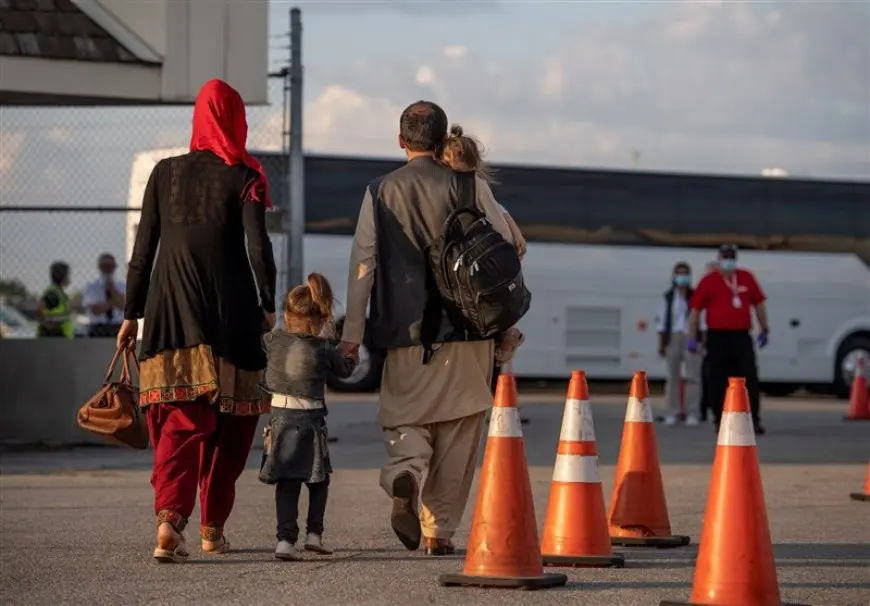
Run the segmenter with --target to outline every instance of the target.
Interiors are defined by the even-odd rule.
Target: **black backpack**
[[[458,178],[459,186],[458,204],[445,221],[438,239],[428,247],[428,258],[432,282],[441,298],[440,303],[455,331],[466,340],[484,340],[492,338],[516,324],[530,310],[531,294],[524,284],[520,259],[514,246],[504,239],[477,205],[475,173],[461,173]],[[431,339],[422,338],[424,347],[431,352]],[[432,355],[424,356],[424,363]]]

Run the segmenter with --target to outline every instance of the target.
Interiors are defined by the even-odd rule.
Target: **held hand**
[[[359,345],[343,341],[338,345],[338,350],[339,354],[343,357],[350,358],[354,360],[357,364],[359,360]]]
[[[276,324],[276,318],[274,312],[264,312],[264,318],[269,330],[273,330]]]
[[[658,354],[661,358],[665,358],[666,357],[666,353],[664,348],[659,348],[658,350]]]
[[[135,348],[136,341],[138,334],[138,321],[134,319],[134,320],[125,319],[120,328],[117,337],[117,345],[119,348],[124,347],[131,349]]]
[[[763,329],[759,334],[757,338],[757,344],[759,348],[763,348],[767,346],[769,341],[769,331]]]
[[[527,244],[524,238],[519,233],[515,237],[517,238],[515,242],[515,246],[517,250],[520,260],[524,259],[527,249]]]
[[[688,340],[688,346],[687,348],[690,353],[694,354],[698,353],[699,349],[699,344],[698,339],[694,337],[690,337]]]
[[[527,244],[525,239],[517,227],[510,222],[509,223],[510,230],[514,241],[514,246],[521,261],[524,257],[527,250]]]

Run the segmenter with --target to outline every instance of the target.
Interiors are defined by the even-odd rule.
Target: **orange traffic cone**
[[[695,573],[690,602],[661,601],[660,606],[694,605],[745,606],[782,606],[768,523],[753,426],[744,378],[730,378],[722,416]]]
[[[446,586],[477,586],[481,587],[537,589],[566,585],[568,576],[562,574],[544,574],[537,531],[537,524],[523,440],[519,411],[516,405],[516,386],[513,373],[502,373],[498,380],[474,513],[463,574],[444,574],[439,577],[439,584]]]
[[[857,358],[850,394],[850,405],[848,413],[844,419],[849,421],[864,420],[870,420],[870,395],[865,374],[865,361],[863,356]]]
[[[690,536],[672,535],[662,479],[652,415],[648,399],[649,395],[646,372],[636,371],[633,377],[629,395],[621,445],[609,514],[609,527],[612,544],[629,547],[648,547],[671,548],[690,544]]]
[[[863,493],[854,493],[850,494],[850,499],[857,501],[870,501],[870,464],[868,464],[868,469],[867,476]]]
[[[597,448],[586,377],[584,371],[573,371],[571,377],[564,411],[559,443],[541,545],[544,566],[611,567],[624,567],[624,555],[613,553],[609,535],[602,487],[598,469]]]

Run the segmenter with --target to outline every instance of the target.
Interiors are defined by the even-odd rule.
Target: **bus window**
[[[731,240],[744,248],[855,252],[870,261],[870,184],[762,178],[512,166],[496,165],[494,194],[511,213],[529,241],[670,246],[713,247]],[[306,230],[311,233],[353,235],[365,187],[370,181],[403,165],[402,161],[309,155],[305,159]],[[276,206],[284,202],[285,184],[281,178],[286,160],[280,153],[256,153],[269,177]]]
[[[856,237],[861,226],[856,220],[856,201],[849,197],[847,187],[837,184],[832,184],[821,187],[817,184],[779,182],[776,187],[770,187],[769,200],[771,212],[770,232],[788,236],[819,235]]]

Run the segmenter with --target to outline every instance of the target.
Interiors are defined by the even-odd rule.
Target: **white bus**
[[[675,262],[688,261],[697,281],[723,242],[740,244],[740,265],[753,271],[767,294],[772,336],[769,346],[759,352],[759,374],[765,393],[784,396],[802,387],[847,397],[857,357],[870,353],[870,183],[505,166],[497,166],[496,197],[513,215],[529,242],[523,270],[533,297],[531,310],[519,325],[527,339],[515,358],[514,371],[519,378],[565,379],[573,369],[584,369],[591,380],[628,380],[634,370],[645,369],[652,380],[665,379],[665,365],[656,353],[655,320]],[[401,165],[398,161],[310,155],[305,159],[306,221],[304,264],[306,271],[320,270],[332,283],[341,302],[345,293],[351,239],[365,186],[370,180]],[[383,356],[368,344],[356,374],[333,387],[347,391],[366,391],[378,386]],[[187,151],[175,149],[140,153],[134,161],[129,205],[139,208],[147,177],[158,159]],[[256,153],[269,174],[275,204],[282,202],[285,188],[280,176],[283,161],[280,153]],[[286,249],[284,235],[272,235],[280,272]],[[137,219],[132,212],[128,225],[128,256],[131,251]]]

